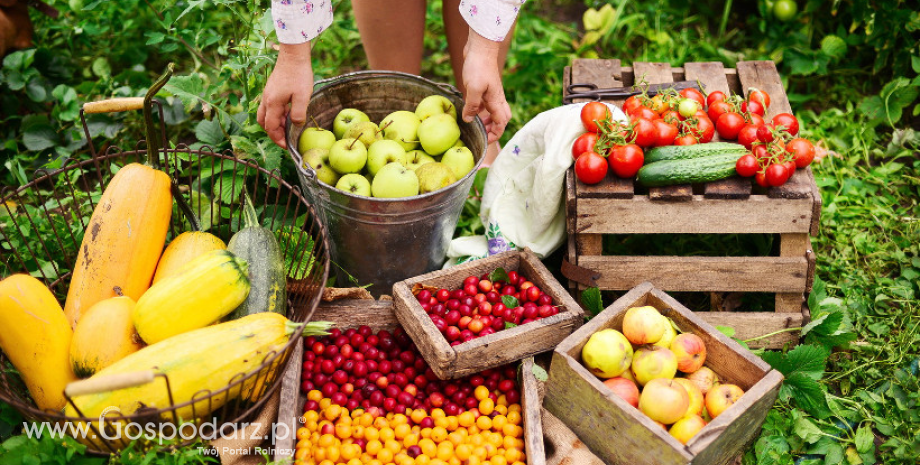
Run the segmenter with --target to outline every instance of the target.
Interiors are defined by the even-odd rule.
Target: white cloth
[[[573,143],[585,130],[579,117],[583,104],[571,104],[543,112],[535,117],[510,139],[491,166],[485,184],[481,206],[480,216],[486,229],[485,236],[460,237],[452,241],[447,252],[448,260],[445,267],[513,249],[527,247],[543,259],[564,243],[566,233],[565,222],[565,172],[574,162],[571,152]],[[626,121],[627,117],[615,106],[609,105],[613,119]]]
[[[333,11],[332,0],[272,0],[271,12],[279,42],[286,44],[298,44],[310,41],[330,26],[333,20]],[[513,24],[520,7],[526,0],[461,0],[459,8],[462,16],[473,29],[483,37],[493,41],[503,41]],[[398,1],[392,1],[393,8],[400,8]]]

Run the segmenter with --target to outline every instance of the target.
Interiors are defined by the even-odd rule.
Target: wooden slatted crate
[[[362,325],[368,325],[376,332],[382,330],[391,331],[400,325],[392,300],[364,300],[350,299],[331,302],[323,302],[317,309],[312,318],[313,321],[332,321],[340,329],[356,328]],[[547,462],[544,447],[540,400],[538,390],[538,382],[533,373],[534,360],[531,356],[523,360],[518,375],[521,397],[525,450],[527,465],[543,465]],[[307,395],[301,389],[301,361],[304,347],[298,344],[283,377],[279,407],[278,422],[285,424],[277,431],[288,432],[295,432],[300,426],[299,418],[304,414],[303,410]],[[273,459],[276,461],[293,460],[295,441],[293,434],[279,434]]]
[[[575,291],[594,284],[605,290],[627,290],[648,279],[661,290],[676,292],[755,292],[775,294],[775,312],[701,312],[701,317],[710,323],[734,327],[738,338],[745,339],[792,327],[800,327],[810,319],[805,297],[811,289],[815,260],[809,237],[817,234],[821,200],[810,167],[795,173],[784,186],[766,189],[752,185],[751,179],[736,177],[701,185],[680,185],[645,189],[630,179],[620,179],[610,174],[601,183],[589,186],[577,181],[571,168],[567,175],[567,227],[569,234],[567,259],[570,263],[595,271],[596,282],[569,283]],[[745,94],[751,87],[766,90],[772,99],[765,119],[782,112],[792,112],[774,62],[767,61],[738,62],[736,69],[726,68],[720,63],[688,63],[678,68],[665,63],[634,63],[634,67],[622,67],[619,60],[580,60],[565,69],[564,85],[590,83],[602,88],[632,85],[643,78],[649,83],[665,83],[683,80],[699,80],[707,93],[716,90]],[[760,257],[618,256],[603,256],[602,239],[604,234],[733,234],[778,234],[779,250],[777,256]],[[798,340],[798,332],[788,332],[758,341],[754,346],[775,348]],[[608,101],[622,107],[625,98]]]

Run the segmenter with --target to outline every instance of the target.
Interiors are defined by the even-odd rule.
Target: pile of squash
[[[0,281],[0,348],[20,374],[38,408],[71,416],[78,415],[64,398],[65,386],[81,378],[100,379],[114,375],[147,371],[167,374],[171,390],[166,389],[161,380],[123,389],[73,396],[74,404],[84,416],[96,418],[108,407],[119,407],[121,415],[130,415],[142,406],[168,408],[170,390],[176,404],[186,403],[202,390],[218,391],[228,386],[234,377],[257,370],[270,352],[279,352],[295,331],[311,334],[325,334],[326,323],[297,324],[286,319],[286,276],[281,249],[272,231],[262,226],[247,195],[243,207],[244,227],[227,243],[206,232],[194,230],[181,233],[164,248],[175,200],[195,229],[198,223],[166,173],[146,164],[134,163],[122,167],[109,182],[89,221],[74,267],[63,309],[44,283],[26,274],[15,274]],[[254,382],[201,404],[195,413],[202,415],[219,408],[234,395],[253,400],[265,386]],[[190,408],[178,413],[189,420]]]

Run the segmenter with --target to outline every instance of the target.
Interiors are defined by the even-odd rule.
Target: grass
[[[821,2],[799,2],[804,14],[796,23],[777,23],[764,14],[765,1],[738,2],[726,16],[726,2],[706,1],[686,4],[665,0],[638,3],[615,0],[616,13],[600,26],[603,32],[589,38],[581,22],[581,12],[593,2],[533,0],[523,8],[503,80],[514,117],[505,135],[505,140],[535,115],[560,104],[562,69],[576,57],[622,58],[628,61],[665,61],[677,66],[687,61],[719,60],[731,67],[739,59],[776,59],[779,63],[794,111],[800,119],[805,136],[822,142],[829,154],[812,167],[824,201],[819,235],[813,239],[821,288],[812,296],[815,320],[837,318],[839,334],[824,334],[817,328],[804,339],[818,363],[813,372],[821,406],[804,403],[805,396],[781,395],[754,447],[746,454],[745,464],[912,464],[920,454],[920,355],[920,170],[918,124],[908,105],[900,119],[875,118],[863,109],[892,76],[906,75],[903,67],[888,66],[870,73],[872,48],[857,48],[859,16],[844,5],[838,15],[825,14]],[[182,70],[198,69],[209,79],[212,71],[196,65],[198,58],[184,46],[145,45],[158,26],[71,36],[78,29],[89,32],[99,18],[64,9],[66,14],[58,23],[39,20],[39,44],[66,44],[56,59],[48,49],[36,54],[39,85],[71,87],[77,96],[35,101],[22,90],[0,92],[4,141],[0,151],[0,184],[18,185],[26,172],[66,152],[85,158],[85,149],[27,148],[20,134],[34,128],[31,145],[52,129],[60,145],[68,142],[78,100],[137,92],[166,61],[178,61]],[[314,51],[317,80],[367,67],[348,2],[336,2],[337,24],[316,42]],[[772,249],[771,238],[736,236],[682,243],[625,237],[607,238],[608,252],[625,253],[638,248],[653,253],[741,254],[752,249],[764,255]],[[430,2],[423,74],[438,81],[452,82],[452,74],[442,34],[439,2]],[[201,114],[173,104],[169,132],[181,140],[194,140]],[[127,126],[137,139],[137,120],[131,115],[96,122],[108,138],[122,137]],[[828,30],[843,36],[851,48],[845,57],[813,50]],[[78,463],[81,453],[61,453],[61,446],[38,443],[19,444],[19,451],[46,450],[61,463]],[[0,403],[0,441],[18,432],[20,417]],[[804,351],[800,349],[762,354],[777,365],[794,359]],[[201,56],[215,62],[228,54],[222,43],[211,43]],[[11,450],[9,441],[0,447],[0,464],[25,462]],[[225,18],[224,10],[217,16],[202,15],[214,35],[228,32],[212,18]],[[0,86],[12,87],[13,71],[8,65],[0,76]],[[194,29],[185,39],[193,44],[210,43],[206,33],[195,37]],[[146,6],[134,0],[141,20],[153,20]],[[890,32],[893,47],[903,47],[903,32]],[[100,63],[98,50],[120,50]],[[799,374],[788,373],[790,393]],[[836,344],[833,338],[854,339],[850,344]],[[69,121],[69,125],[47,126],[53,120]],[[823,71],[806,68],[815,62],[827,68]],[[118,11],[95,12],[109,18]],[[226,86],[224,98],[238,89]],[[894,106],[896,94],[885,102]],[[836,350],[822,351],[828,343]],[[898,0],[881,0],[887,6]]]

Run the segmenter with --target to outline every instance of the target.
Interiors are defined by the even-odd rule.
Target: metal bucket
[[[295,163],[300,181],[307,198],[317,209],[330,236],[332,259],[337,276],[337,286],[347,286],[351,275],[359,285],[372,284],[368,291],[377,296],[391,293],[393,283],[438,269],[443,265],[447,249],[477,170],[485,156],[487,137],[483,123],[477,118],[471,123],[459,122],[461,138],[476,158],[475,168],[456,183],[435,192],[399,199],[381,199],[354,195],[334,188],[318,181],[311,167],[302,162],[297,143],[304,128],[295,126],[288,119],[286,129],[288,150]],[[424,97],[437,94],[447,97],[454,103],[459,113],[463,107],[462,95],[452,86],[438,83],[410,74],[384,71],[361,71],[317,82],[308,109],[308,121],[315,121],[320,127],[331,129],[334,118],[343,108],[356,108],[366,113],[372,121],[378,122],[393,111],[402,110],[412,111]]]

